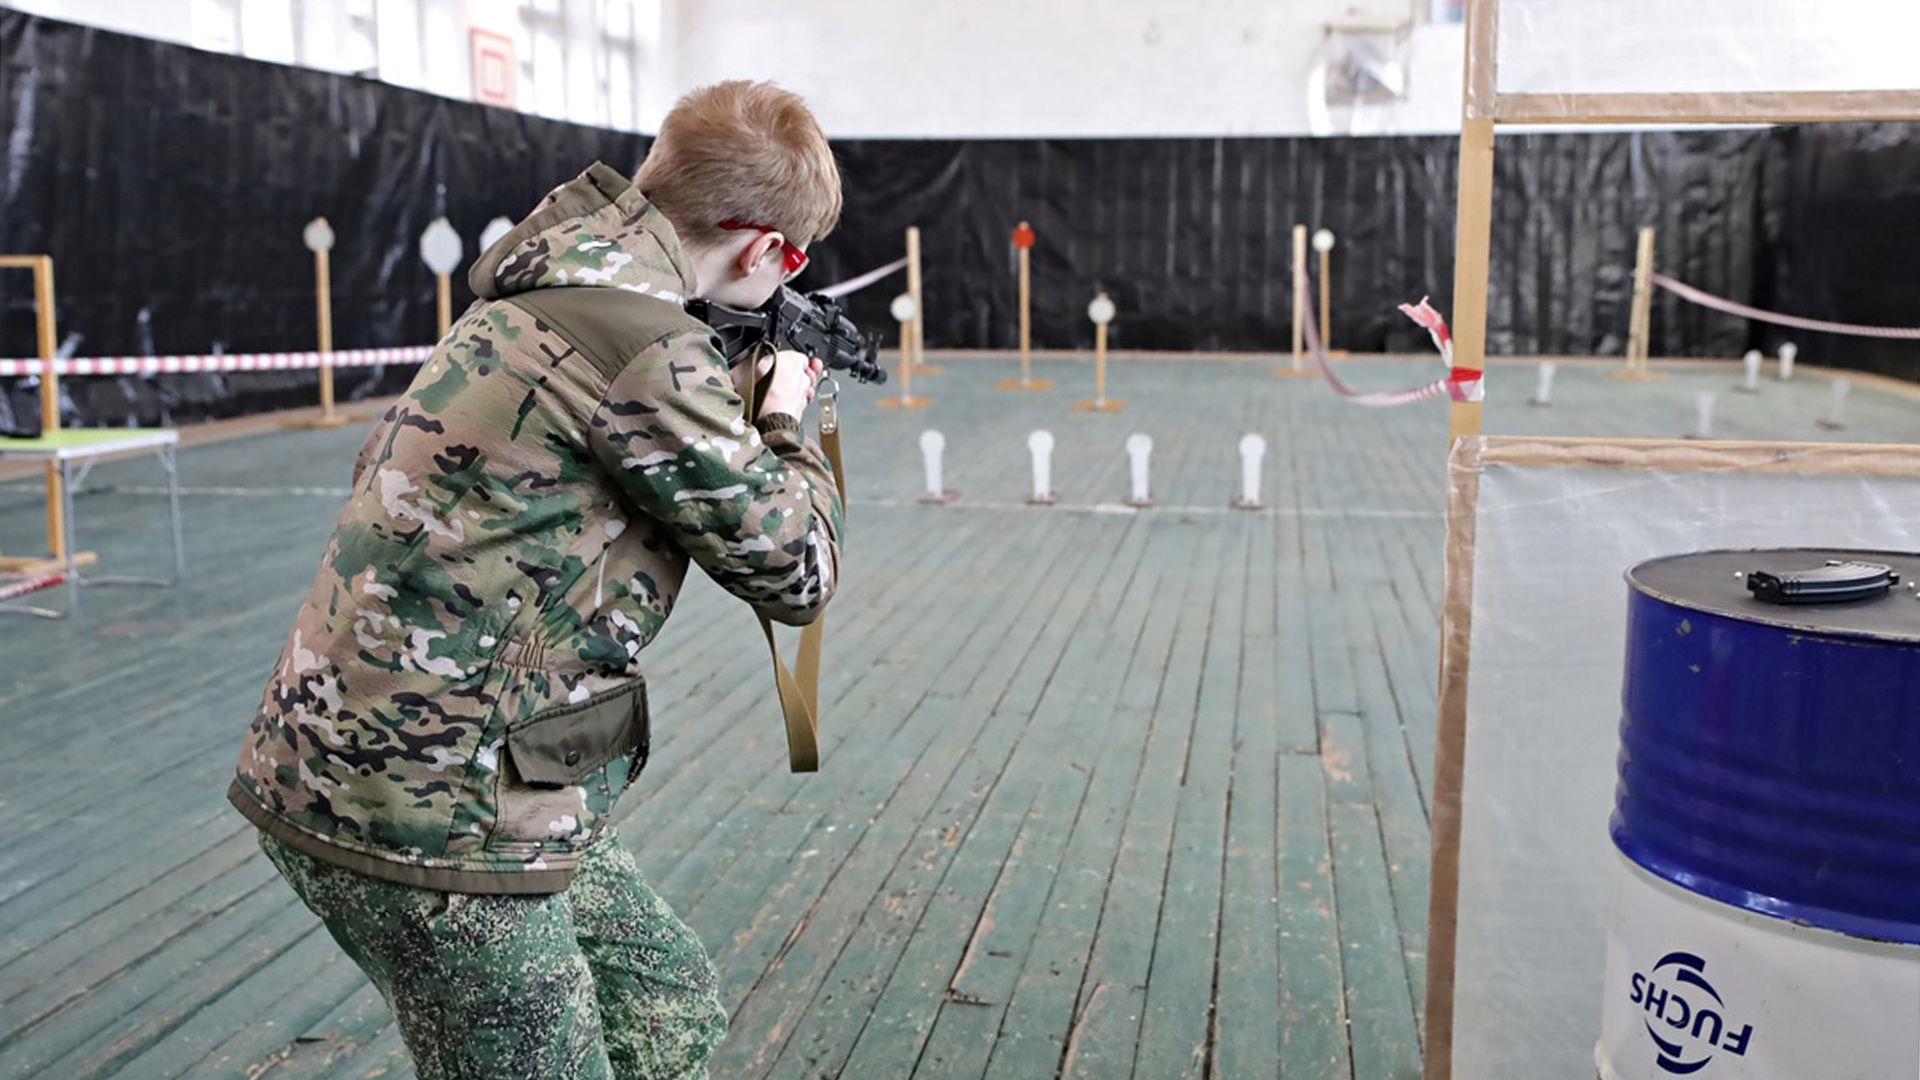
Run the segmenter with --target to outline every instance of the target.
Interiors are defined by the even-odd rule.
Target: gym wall
[[[872,3],[867,0],[677,0],[668,7],[667,41],[674,85],[687,88],[726,78],[772,78],[814,101],[829,132],[859,138],[1267,136],[1321,133],[1442,134],[1459,132],[1465,44],[1463,24],[1425,21],[1429,0],[1215,0],[1183,6],[1160,0],[976,1],[964,4]],[[1367,55],[1384,79],[1400,79],[1401,98],[1350,110],[1337,104],[1316,118],[1313,103],[1316,71],[1345,50],[1327,37],[1329,24],[1355,25],[1364,8],[1370,25],[1404,25]]]

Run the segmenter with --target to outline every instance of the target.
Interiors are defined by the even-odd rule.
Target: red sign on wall
[[[517,59],[514,42],[511,38],[491,31],[475,28],[471,32],[473,98],[478,102],[509,108],[516,108]]]

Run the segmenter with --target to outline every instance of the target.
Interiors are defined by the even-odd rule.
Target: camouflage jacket
[[[648,718],[638,657],[668,617],[691,560],[728,591],[779,622],[807,623],[825,607],[836,581],[840,509],[828,465],[788,416],[748,423],[712,334],[682,309],[693,275],[671,224],[620,174],[600,164],[558,189],[474,265],[469,280],[480,299],[451,329],[361,450],[350,495],[249,730],[228,798],[255,824],[307,854],[378,877],[451,892],[557,892],[648,754]]]

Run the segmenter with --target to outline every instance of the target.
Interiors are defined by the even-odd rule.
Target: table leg
[[[68,614],[77,614],[79,605],[79,578],[73,534],[73,492],[71,459],[63,457],[59,463],[61,477],[63,520],[61,524],[69,603]]]

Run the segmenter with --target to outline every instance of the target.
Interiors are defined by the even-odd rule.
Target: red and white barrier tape
[[[56,376],[143,375],[316,369],[326,366],[342,368],[424,363],[434,346],[335,351],[329,354],[313,352],[187,356],[81,358],[57,359],[50,363]],[[908,259],[904,257],[851,279],[817,290],[831,297],[841,297],[864,288],[907,266]],[[49,362],[26,357],[22,359],[0,359],[0,376],[28,376],[42,374]]]
[[[0,376],[36,376],[50,368],[59,376],[146,375],[209,373],[360,367],[424,363],[435,347],[429,346],[394,348],[262,354],[233,354],[182,356],[67,358],[45,361],[35,358],[0,358]],[[821,289],[828,296],[839,297],[857,291],[907,266],[905,257],[859,276]]]
[[[860,290],[907,266],[910,260],[905,256],[895,261],[858,276],[825,287],[816,291],[831,298],[839,298]]]
[[[34,577],[16,581],[0,583],[0,601],[10,600],[32,592],[62,584],[66,581],[66,575],[62,572],[38,577]]]
[[[1484,376],[1481,370],[1454,366],[1450,331],[1443,316],[1424,297],[1417,305],[1401,304],[1399,310],[1428,331],[1449,370],[1448,375],[1423,386],[1397,391],[1361,393],[1348,388],[1333,372],[1321,341],[1311,305],[1303,305],[1302,313],[1307,347],[1312,351],[1321,374],[1335,392],[1355,404],[1373,407],[1391,407],[1443,396],[1458,402],[1478,402],[1484,400]],[[1305,276],[1304,267],[1296,270],[1297,275]],[[1305,295],[1305,290],[1297,290],[1295,295]]]
[[[433,346],[344,350],[329,353],[311,352],[260,354],[249,353],[189,356],[71,358],[46,361],[38,359],[0,359],[0,376],[26,376],[42,374],[49,366],[57,376],[128,375],[148,376],[166,374],[316,369],[327,366],[341,368],[423,363],[432,352]]]
[[[1651,282],[1696,304],[1727,313],[1773,324],[1821,332],[1889,339],[1920,340],[1920,328],[1887,327],[1840,323],[1769,312],[1707,293],[1697,288],[1655,272],[1651,276]]]

